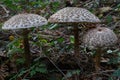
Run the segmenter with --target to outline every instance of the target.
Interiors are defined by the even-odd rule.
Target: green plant
[[[70,70],[72,71],[67,71],[66,77],[67,76],[68,77],[72,77],[74,75],[79,75],[80,74],[80,70]]]
[[[17,38],[15,39],[7,45],[7,55],[10,56],[14,55],[16,53],[22,54],[24,52],[23,48],[22,39],[21,38]]]
[[[30,75],[31,77],[37,73],[47,74],[48,72],[45,64],[41,63],[37,63],[33,65],[30,69]]]
[[[116,70],[113,74],[113,76],[118,77],[120,77],[120,68]]]
[[[23,79],[24,80],[30,79],[31,78],[38,73],[43,74],[47,74],[48,73],[47,68],[45,64],[40,62],[35,62],[31,67],[27,69],[21,68],[17,74],[12,75],[10,79],[8,80],[15,80],[19,78]]]

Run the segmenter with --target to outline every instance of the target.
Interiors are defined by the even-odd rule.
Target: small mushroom
[[[74,46],[74,54],[77,54],[75,55],[79,54],[79,32],[78,25],[84,23],[100,23],[101,21],[93,14],[89,11],[83,8],[71,7],[68,7],[64,8],[60,10],[51,16],[50,17],[48,20],[50,23],[60,23],[72,25],[74,26],[74,35],[75,39]]]
[[[22,32],[22,34],[24,41],[23,39],[24,51],[25,63],[27,67],[29,67],[31,59],[31,56],[29,47],[29,43],[28,36],[29,32],[28,28],[35,27],[37,27],[47,24],[47,20],[43,17],[40,16],[36,14],[31,14],[25,13],[23,14],[19,14],[12,17],[3,24],[2,29],[9,30],[14,30],[12,29],[18,30],[19,28]]]
[[[117,37],[113,31],[108,28],[102,27],[99,27],[92,29],[87,32],[83,37],[83,44],[90,49],[96,49],[95,62],[95,67],[97,72],[100,68],[100,61],[101,53],[103,52],[101,52],[103,48],[111,46],[115,44],[116,43],[117,43],[118,38]]]

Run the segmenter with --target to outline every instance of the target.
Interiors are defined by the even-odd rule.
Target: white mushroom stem
[[[23,39],[24,51],[25,64],[26,67],[29,67],[31,62],[31,60],[30,49],[28,36],[29,32],[27,29],[24,29],[23,32]]]

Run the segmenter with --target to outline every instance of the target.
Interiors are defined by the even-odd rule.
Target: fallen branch
[[[87,77],[91,77],[92,76],[101,74],[106,73],[114,72],[116,70],[104,70],[106,71],[102,71],[95,73],[93,73],[89,75],[87,75]]]
[[[64,77],[66,80],[67,80],[67,77],[58,66],[54,64],[54,63],[51,59],[47,57],[48,59],[55,67]]]

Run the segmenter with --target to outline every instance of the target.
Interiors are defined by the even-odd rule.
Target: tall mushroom
[[[118,39],[114,32],[108,28],[102,27],[98,27],[93,29],[92,29],[87,32],[83,37],[83,44],[87,47],[91,49],[96,49],[95,61],[95,65],[96,71],[99,71],[100,67],[100,62],[101,52],[102,50],[101,49],[105,47],[108,47],[114,45],[117,41]]]
[[[74,26],[74,36],[75,40],[74,45],[74,54],[77,54],[75,55],[79,54],[79,35],[78,24],[87,23],[100,23],[100,20],[93,14],[89,11],[83,8],[71,7],[68,7],[64,8],[60,10],[51,16],[50,17],[48,20],[50,23],[59,23],[68,24]]]
[[[43,17],[40,16],[36,14],[31,14],[25,13],[23,14],[19,14],[12,17],[7,21],[3,24],[2,29],[9,30],[11,30],[16,29],[16,30],[20,29],[22,32],[23,39],[24,51],[25,63],[27,67],[30,65],[31,57],[29,46],[29,41],[28,36],[29,32],[28,28],[35,27],[37,27],[47,24],[47,20]]]

